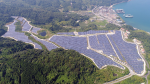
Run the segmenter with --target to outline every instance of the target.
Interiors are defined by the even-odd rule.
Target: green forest
[[[113,4],[118,3],[125,1],[127,1],[129,0],[1,0],[2,2],[7,4],[10,5],[14,4],[16,6],[22,6],[26,7],[27,5],[27,7],[40,8],[51,11],[56,12],[63,8],[65,10],[63,11],[74,10],[85,10],[94,8],[94,6],[109,6]],[[72,1],[72,8],[71,5],[71,1]]]
[[[3,84],[48,84],[63,83],[78,84],[76,83],[83,84],[91,84],[96,83],[96,84],[105,82],[110,81],[123,76],[129,73],[130,72],[126,69],[127,70],[122,70],[118,68],[110,66],[104,69],[100,70],[94,65],[92,61],[91,61],[87,58],[81,55],[77,52],[73,50],[56,49],[49,52],[50,51],[36,50],[37,49],[24,48],[27,50],[23,50],[19,49],[20,52],[17,52],[12,54],[8,54],[4,56],[5,52],[3,53],[2,51],[3,56],[1,56],[0,61],[0,83]]]
[[[89,19],[89,17],[87,16],[83,16],[73,13],[68,13],[59,11],[62,10],[60,9],[67,10],[67,8],[70,12],[70,8],[72,10],[77,10],[75,11],[81,10],[85,10],[94,8],[94,6],[107,6],[111,5],[115,3],[119,3],[122,2],[122,0],[85,0],[72,0],[72,7],[71,6],[71,1],[69,0],[1,0],[0,5],[0,28],[3,29],[4,25],[12,20],[11,16],[21,16],[27,18],[30,22],[31,20],[31,24],[38,26],[39,26],[42,28],[44,28],[52,32],[52,33],[61,32],[67,32],[70,30],[63,27],[64,26],[72,26],[74,27],[79,26],[79,23],[76,22],[79,21],[81,22]],[[5,31],[4,30],[0,30],[0,32],[3,31]],[[123,0],[123,1],[127,1],[128,0]],[[62,24],[57,24],[60,23]],[[6,31],[6,28],[5,30]]]

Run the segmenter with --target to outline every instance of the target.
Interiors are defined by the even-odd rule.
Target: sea
[[[113,6],[114,11],[116,9],[124,9],[125,13],[126,14],[130,14],[133,15],[133,18],[126,18],[123,16],[124,14],[117,14],[127,23],[125,24],[130,25],[138,29],[143,30],[149,32],[150,32],[150,0],[129,0],[131,1],[121,3]]]

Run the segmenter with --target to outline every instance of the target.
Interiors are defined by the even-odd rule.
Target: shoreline
[[[113,4],[109,6],[113,8],[113,6],[118,4],[126,2],[127,1],[121,1],[123,2]],[[131,1],[132,0],[128,0],[127,2]]]

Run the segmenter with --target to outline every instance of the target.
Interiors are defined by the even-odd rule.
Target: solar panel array
[[[18,16],[10,16],[13,18],[18,18]]]
[[[31,31],[36,34],[37,34],[37,30],[38,31],[42,28],[33,28]]]
[[[103,67],[101,66],[108,65],[113,65],[118,66],[122,68],[124,67],[116,63],[110,59],[106,58],[108,57],[103,56],[100,54],[89,49],[87,49],[87,41],[86,37],[79,37],[65,36],[54,36],[49,40],[53,42],[54,42],[62,47],[64,47],[66,49],[72,49],[78,51],[80,53],[82,53],[87,56],[93,59],[94,59],[94,61],[100,69],[101,68]]]
[[[28,38],[24,33],[16,32],[15,31],[15,23],[18,21],[14,20],[16,21],[12,23],[13,24],[8,25],[9,29],[9,31],[8,31],[2,36],[7,37],[11,37],[19,41],[30,43],[33,43],[35,46],[35,48],[42,49],[42,48],[39,44],[35,43],[28,39]]]
[[[23,26],[26,22],[27,21],[23,20],[21,26]]]
[[[110,32],[114,32],[114,30],[110,30]]]
[[[117,57],[111,45],[106,36],[107,35],[102,35],[94,36],[96,35],[92,36],[89,36],[89,40],[91,48],[98,50],[102,50],[104,54],[108,55],[108,56],[112,55],[116,57]]]
[[[56,34],[63,35],[75,35],[74,32],[60,32]]]
[[[32,28],[31,27],[27,21],[23,26],[22,32],[23,31],[28,31]]]
[[[35,48],[40,49],[42,49],[42,47],[38,44],[34,42],[33,43],[35,46]]]
[[[19,17],[18,20],[22,22],[22,26],[21,24],[22,28],[23,26],[22,31],[29,31],[31,29],[31,25],[22,17]]]
[[[93,30],[90,30],[86,32],[78,32],[79,35],[85,35],[90,34],[103,33],[108,33],[108,30],[101,30],[97,31]],[[63,35],[75,35],[74,32],[60,32],[56,34]]]
[[[138,53],[136,47],[136,45],[134,44],[129,43],[125,42],[122,38],[121,31],[115,31],[115,34],[113,35],[108,35],[108,36],[110,40],[113,45],[114,47],[115,45],[115,50],[119,52],[117,52],[118,55],[121,59],[122,61],[124,56],[124,58],[130,66],[132,70],[133,69],[136,73],[141,74],[142,70],[143,72],[144,62],[142,61],[138,61],[138,59],[142,59]]]
[[[42,44],[46,46],[46,47],[50,52],[52,49],[56,49],[58,47],[56,46],[55,45],[51,43],[40,39],[32,35],[31,36],[33,37],[38,41],[42,43]]]
[[[101,30],[97,31],[93,30],[90,30],[86,32],[78,32],[79,35],[85,35],[90,34],[103,33],[108,33],[108,30]]]
[[[19,21],[23,21],[25,19],[23,17],[19,17],[18,19]]]

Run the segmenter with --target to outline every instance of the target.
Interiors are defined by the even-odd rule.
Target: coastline
[[[113,9],[113,6],[118,4],[126,2],[127,1],[122,1],[122,2],[111,5],[111,6],[109,7]],[[121,18],[121,20],[125,22],[123,25],[129,25],[127,24],[126,23],[118,14],[119,13],[115,13]],[[135,30],[141,30],[143,29],[139,29],[131,25],[134,29]],[[143,30],[144,31],[148,34],[150,35],[150,32]],[[127,2],[131,1],[132,0],[128,0]],[[114,10],[114,11],[115,11],[116,10]]]
[[[126,2],[127,1],[121,1],[123,2],[112,4],[110,7],[114,8],[113,7],[113,6],[118,4]],[[131,1],[132,0],[128,0],[127,2]]]
[[[114,10],[115,11],[113,8],[113,6],[118,4],[126,2],[127,1],[121,1],[123,2],[113,4],[110,6],[108,7]],[[116,13],[120,18],[122,22],[125,22],[123,25],[127,25],[126,22],[117,14],[119,13]],[[131,1],[132,0],[128,0],[127,2]]]

